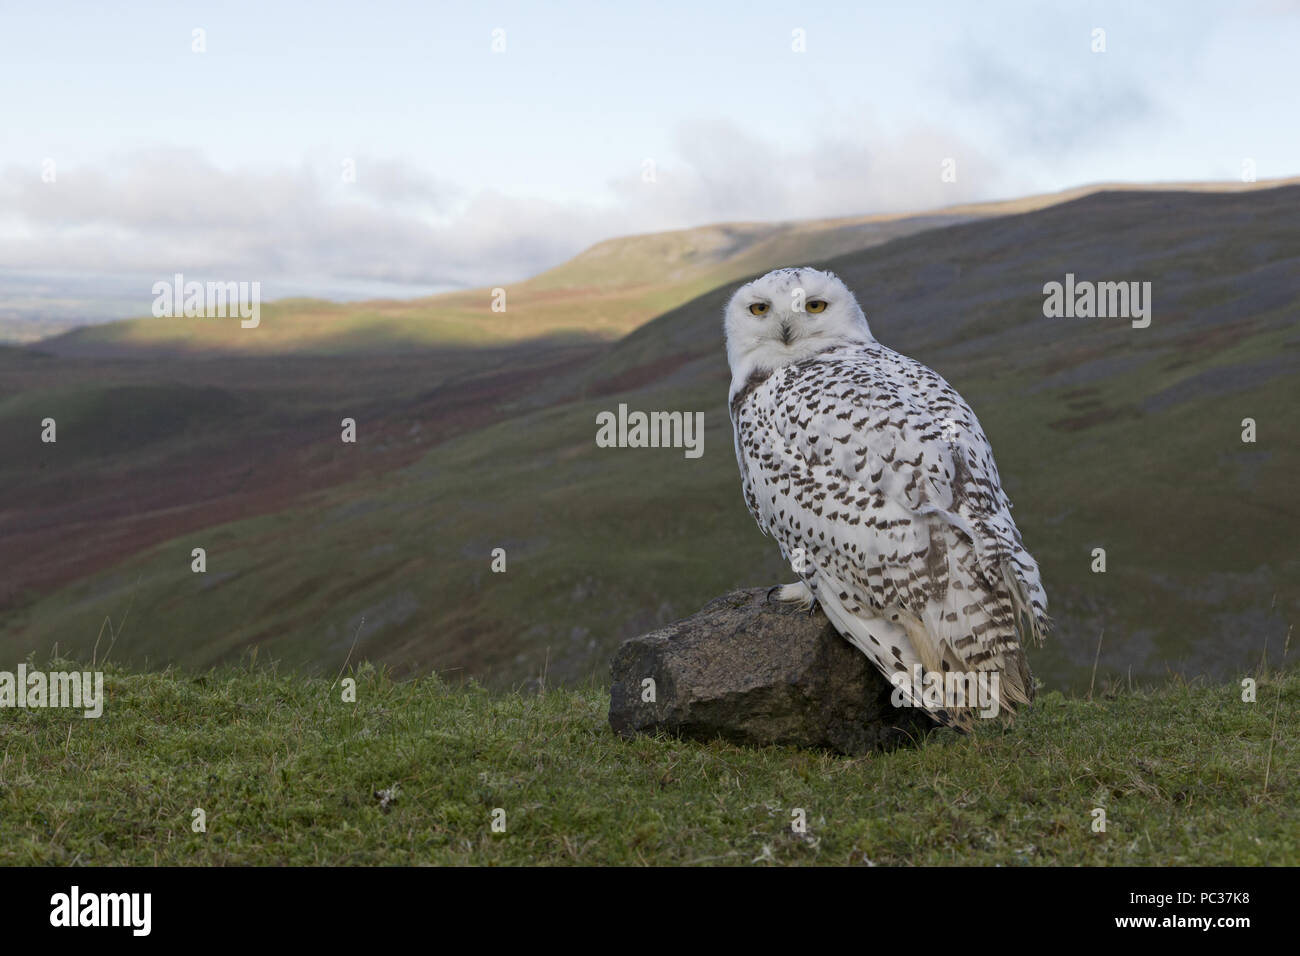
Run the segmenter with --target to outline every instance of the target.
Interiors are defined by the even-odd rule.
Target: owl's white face
[[[827,348],[852,342],[873,342],[866,318],[852,293],[834,273],[803,267],[775,270],[739,288],[730,299],[724,311],[724,327],[734,395],[755,372],[774,370],[810,357]]]

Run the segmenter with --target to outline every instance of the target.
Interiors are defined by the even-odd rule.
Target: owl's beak
[[[792,328],[789,322],[783,322],[781,326],[781,340],[784,345],[790,345],[793,338]]]

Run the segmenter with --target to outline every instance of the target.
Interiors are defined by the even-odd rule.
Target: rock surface
[[[720,738],[747,745],[787,744],[856,755],[917,739],[936,724],[919,710],[894,708],[890,701],[893,688],[863,654],[841,637],[819,610],[812,616],[793,605],[766,602],[767,588],[737,591],[715,599],[691,617],[623,643],[613,660],[610,718],[611,727],[622,736],[660,731],[698,739]],[[655,701],[643,701],[644,679],[653,678]]]

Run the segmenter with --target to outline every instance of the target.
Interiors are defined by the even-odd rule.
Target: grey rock
[[[612,663],[610,726],[622,736],[661,732],[703,740],[720,738],[745,745],[793,745],[856,755],[917,740],[937,724],[921,711],[891,705],[892,687],[861,652],[839,635],[819,610],[812,615],[792,605],[766,602],[767,588],[737,591],[715,599],[693,616],[623,643]],[[643,702],[643,680],[654,679],[655,701]]]

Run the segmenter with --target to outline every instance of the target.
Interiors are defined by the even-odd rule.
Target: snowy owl
[[[878,343],[853,293],[834,274],[809,268],[778,269],[737,289],[725,308],[724,323],[731,378],[729,403],[744,497],[761,530],[775,538],[800,580],[774,589],[776,599],[822,609],[840,634],[862,651],[895,686],[895,702],[925,708],[942,723],[969,729],[976,715],[1009,717],[1033,699],[1034,687],[1021,640],[1040,642],[1052,630],[1037,563],[1024,547],[982,428],[964,399],[935,371]],[[992,687],[999,700],[988,710],[966,695],[978,686]]]

